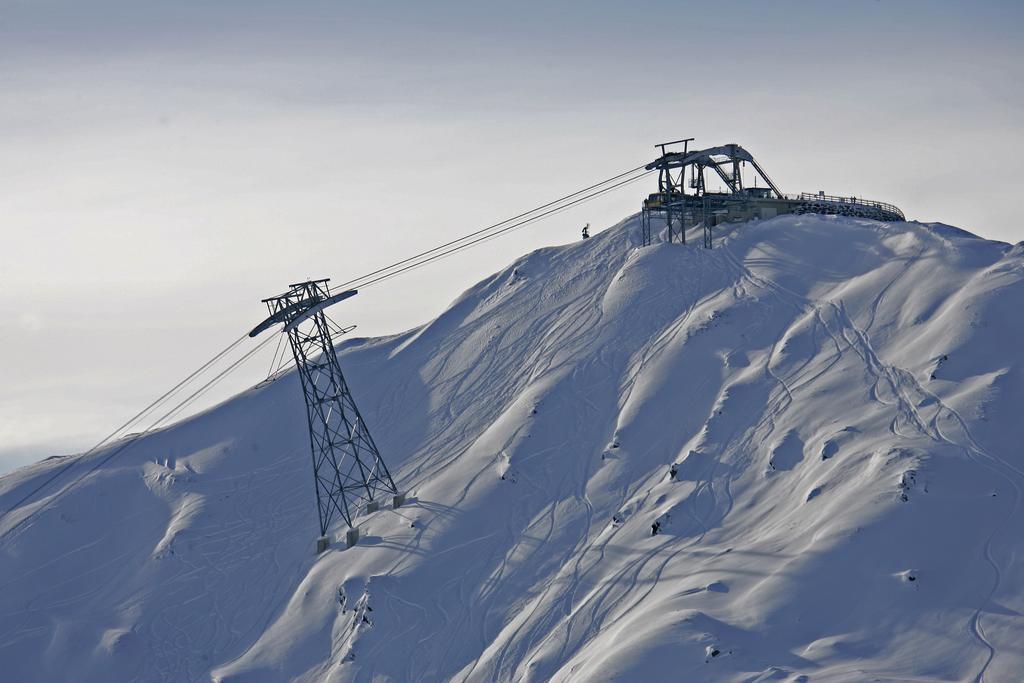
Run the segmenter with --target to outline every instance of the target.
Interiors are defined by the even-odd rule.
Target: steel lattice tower
[[[321,537],[325,536],[332,521],[339,515],[352,529],[354,513],[363,499],[375,505],[375,498],[382,492],[396,497],[394,505],[400,504],[399,492],[357,407],[342,372],[332,340],[332,331],[324,311],[330,305],[356,294],[354,289],[331,296],[326,279],[291,284],[288,292],[264,300],[271,315],[249,334],[254,336],[277,323],[284,323],[284,332],[288,337],[300,379],[306,405]]]

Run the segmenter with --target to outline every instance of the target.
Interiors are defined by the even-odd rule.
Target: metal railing
[[[883,202],[850,196],[846,197],[827,195],[823,193],[801,193],[797,195],[785,195],[786,198],[807,203],[838,204],[858,208],[872,209],[882,213],[887,213],[897,216],[901,221],[906,219],[903,213],[896,205]]]
[[[860,216],[889,221],[897,220],[901,221],[906,220],[903,212],[893,204],[851,196],[840,196],[804,192],[806,193],[784,195],[779,199],[789,202],[798,202],[802,205],[796,208],[795,213],[815,213]],[[691,202],[700,201],[696,196],[671,193],[653,193],[644,202],[644,207],[655,210],[673,207],[678,208]],[[722,202],[739,201],[770,201],[775,198],[761,198],[751,197],[741,194],[713,194],[705,195]]]

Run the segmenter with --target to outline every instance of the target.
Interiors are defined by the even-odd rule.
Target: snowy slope
[[[576,245],[538,250],[467,291],[438,319],[405,335],[345,344],[341,358],[362,411],[410,504],[364,517],[360,546],[314,556],[315,514],[302,399],[294,374],[260,386],[198,417],[142,439],[0,545],[0,667],[6,680],[428,681],[881,680],[1019,680],[1024,667],[1023,421],[1024,247],[986,241],[948,226],[789,216],[740,226],[710,250],[663,244],[640,249],[635,218]],[[51,459],[0,479],[0,510],[61,464]]]

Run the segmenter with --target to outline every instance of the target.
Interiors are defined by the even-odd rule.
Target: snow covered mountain
[[[1024,247],[987,241],[948,226],[786,215],[734,228],[710,251],[666,243],[640,249],[635,218],[579,243],[536,251],[467,291],[437,320],[400,336],[347,342],[340,358],[364,415],[409,504],[363,517],[360,545],[314,556],[315,516],[303,401],[294,373],[266,383],[190,420],[147,436],[0,543],[0,678],[13,681],[213,680],[220,681],[715,681],[1020,680],[1024,671],[1024,452],[1024,349]],[[4,509],[62,464],[54,458],[0,478],[0,509]],[[4,518],[0,532],[32,510],[28,507]]]

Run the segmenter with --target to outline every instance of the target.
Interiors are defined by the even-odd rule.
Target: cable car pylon
[[[288,292],[265,299],[270,315],[248,334],[252,338],[280,322],[289,341],[299,375],[306,405],[320,533],[317,543],[317,552],[323,552],[329,546],[328,529],[338,515],[348,524],[347,543],[350,547],[357,542],[359,533],[353,522],[359,511],[359,505],[365,503],[366,512],[377,511],[383,497],[390,496],[392,507],[398,508],[404,501],[358,409],[342,372],[334,346],[332,330],[324,312],[327,307],[358,294],[354,288],[332,295],[328,286],[329,278],[290,284]]]

